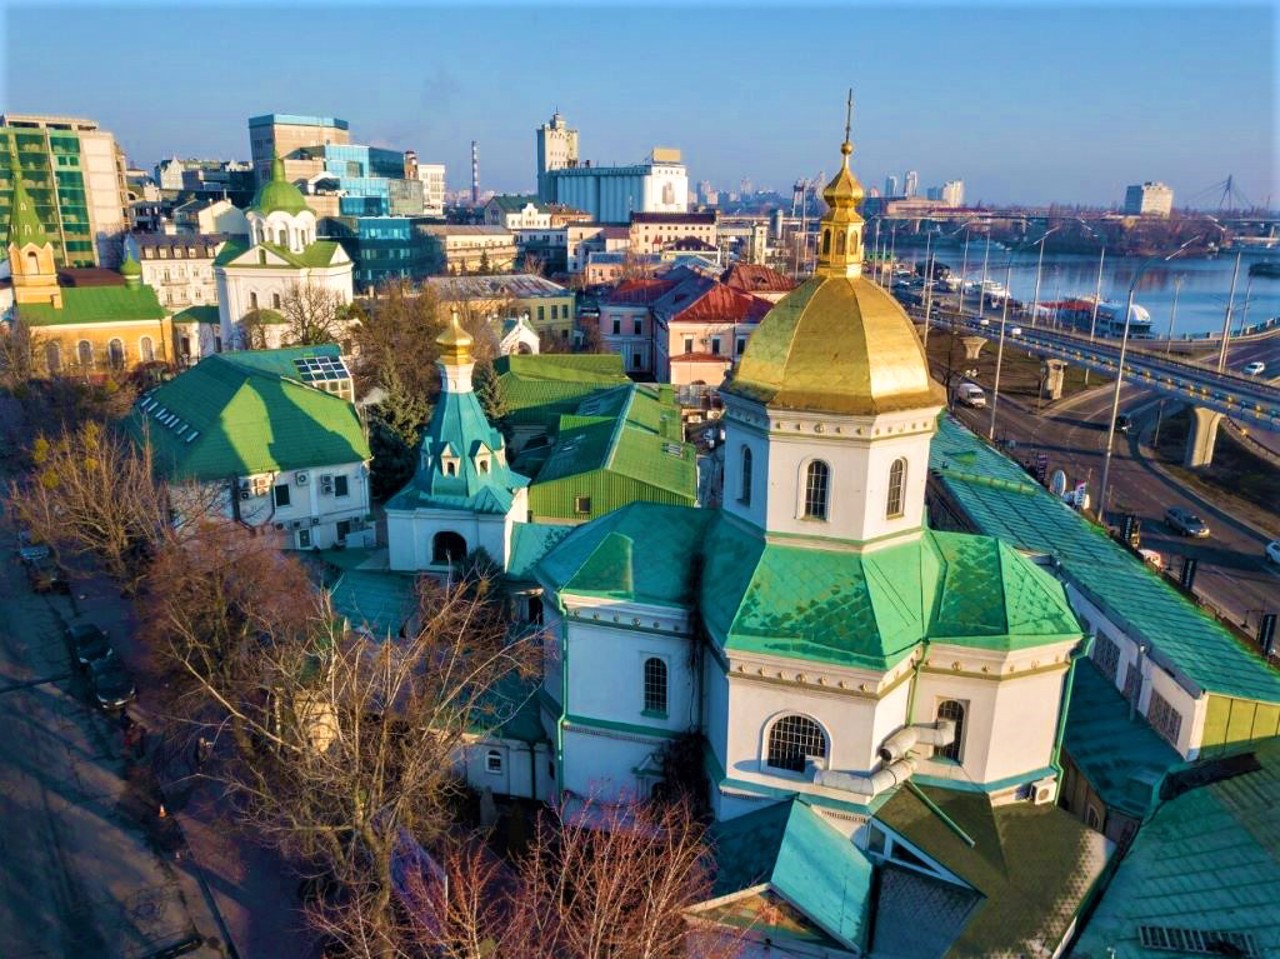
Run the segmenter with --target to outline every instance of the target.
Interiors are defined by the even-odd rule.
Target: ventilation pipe
[[[948,719],[929,724],[915,724],[904,727],[886,739],[877,752],[883,764],[876,772],[867,774],[828,770],[809,764],[815,785],[851,792],[871,798],[908,781],[916,769],[917,760],[908,754],[918,743],[936,747],[949,745],[955,738],[955,722]]]

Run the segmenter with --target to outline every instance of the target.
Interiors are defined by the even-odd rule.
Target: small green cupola
[[[294,215],[309,209],[301,191],[286,179],[283,160],[277,155],[273,159],[271,169],[271,179],[260,187],[253,199],[250,209],[264,215],[279,211]]]
[[[132,289],[140,287],[142,283],[142,270],[139,262],[133,256],[131,252],[126,252],[126,256],[120,268],[120,273],[124,278],[126,287]]]

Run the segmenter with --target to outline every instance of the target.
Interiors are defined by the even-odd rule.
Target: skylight
[[[303,382],[308,384],[346,380],[350,379],[350,374],[340,356],[324,355],[304,357],[293,360]]]
[[[1142,946],[1151,950],[1174,952],[1183,954],[1190,953],[1218,956],[1231,955],[1254,959],[1260,955],[1252,935],[1245,933],[1222,930],[1201,930],[1161,926],[1143,925],[1139,929]]]

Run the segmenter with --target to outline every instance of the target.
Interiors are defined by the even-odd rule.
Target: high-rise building
[[[643,163],[625,167],[595,167],[589,163],[547,172],[546,179],[552,196],[546,202],[552,202],[588,212],[598,223],[630,223],[631,213],[683,213],[688,210],[689,190],[687,170],[682,162],[680,150],[656,147]]]
[[[427,164],[419,163],[417,167],[418,180],[423,184],[423,214],[432,217],[443,217],[445,196],[446,168],[444,164]]]
[[[903,193],[908,198],[917,196],[918,188],[919,181],[918,172],[914,170],[908,170],[904,176]]]
[[[1148,181],[1141,184],[1127,186],[1124,210],[1125,215],[1147,215],[1169,217],[1173,204],[1173,190],[1161,182]]]
[[[121,263],[121,242],[130,225],[125,159],[112,134],[92,120],[58,116],[4,114],[0,116],[0,146],[8,157],[15,153],[25,188],[59,265],[76,267],[117,266]],[[0,156],[0,223],[9,218],[14,186],[10,164]]]
[[[964,185],[963,180],[956,179],[947,181],[942,185],[940,198],[948,207],[962,207],[964,204]]]
[[[576,166],[578,162],[578,130],[567,127],[567,122],[557,110],[549,121],[537,130],[537,181],[539,198],[545,202],[550,202],[554,199],[550,192],[551,188],[546,175],[550,171]]]
[[[250,118],[248,122],[252,162],[258,186],[268,182],[272,176],[272,158],[278,155],[286,159],[285,175],[291,182],[301,175],[291,167],[288,155],[300,148],[327,145],[345,145],[351,142],[348,122],[338,118],[281,114],[270,114]]]
[[[895,197],[899,195],[899,183],[897,175],[887,175],[885,179],[884,194],[887,197]]]

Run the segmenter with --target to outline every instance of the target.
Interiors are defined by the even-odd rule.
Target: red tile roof
[[[772,309],[773,304],[761,298],[732,289],[715,281],[698,277],[683,282],[654,304],[654,311],[670,323],[688,322],[757,323]]]
[[[796,282],[775,270],[764,265],[744,264],[736,264],[725,271],[720,280],[731,288],[751,292],[785,292],[796,288]]]
[[[605,300],[606,304],[625,305],[649,305],[653,303],[677,285],[677,281],[665,279],[642,278],[624,281],[612,291]]]

